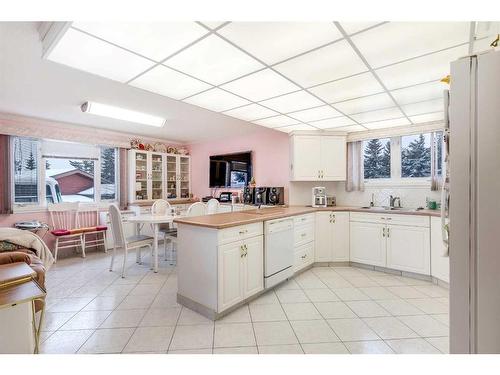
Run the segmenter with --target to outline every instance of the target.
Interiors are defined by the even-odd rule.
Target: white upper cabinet
[[[335,135],[292,135],[290,143],[291,153],[291,180],[298,181],[341,181],[346,179],[346,137]]]

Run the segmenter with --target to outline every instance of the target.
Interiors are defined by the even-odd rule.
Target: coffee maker
[[[312,190],[312,207],[326,207],[327,205],[327,198],[326,191],[325,187],[313,187]]]

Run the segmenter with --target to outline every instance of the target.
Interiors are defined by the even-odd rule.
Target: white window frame
[[[418,187],[430,187],[431,183],[431,177],[401,177],[401,137],[405,135],[390,137],[391,145],[391,178],[369,179],[365,179],[364,182],[366,187],[403,187],[407,186]],[[420,133],[418,134],[430,134],[439,132],[439,130],[431,131]],[[375,137],[372,139],[382,139],[388,137],[381,136],[379,137]],[[434,147],[431,141],[431,153],[433,152],[432,148]]]
[[[38,168],[37,175],[37,183],[38,203],[15,203],[15,193],[14,168],[13,158],[10,167],[11,183],[11,201],[14,214],[18,213],[33,212],[46,212],[47,208],[45,178],[45,159],[42,155],[42,148],[41,143],[43,139],[27,137],[15,137],[18,138],[24,138],[33,140],[38,142],[37,147],[37,164]],[[101,148],[110,146],[96,145],[99,149],[99,154],[98,159],[94,161],[94,200],[91,204],[96,204],[100,208],[107,208],[112,203],[118,203],[120,190],[119,187],[120,182],[119,175],[119,153],[116,147],[115,147],[115,173],[116,199],[112,200],[101,200],[100,184],[101,170]],[[12,156],[14,155],[14,142],[12,137],[10,144],[10,152]],[[81,203],[85,206],[85,201]]]

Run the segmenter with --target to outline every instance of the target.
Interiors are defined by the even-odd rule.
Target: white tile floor
[[[124,279],[119,277],[118,266],[115,272],[108,272],[109,255],[94,252],[85,258],[62,259],[47,273],[47,312],[41,340],[41,353],[215,353],[253,354],[260,353],[448,353],[448,290],[427,282],[353,267],[315,267],[270,291],[215,323],[176,303],[177,280],[176,269],[162,260],[157,275],[150,270],[147,257],[143,265],[134,264],[134,254],[129,255],[128,276]]]

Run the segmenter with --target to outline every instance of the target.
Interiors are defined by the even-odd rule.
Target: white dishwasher
[[[265,222],[265,228],[264,267],[264,285],[266,289],[274,286],[292,276],[293,272],[294,252],[293,219],[289,218],[271,220]]]

